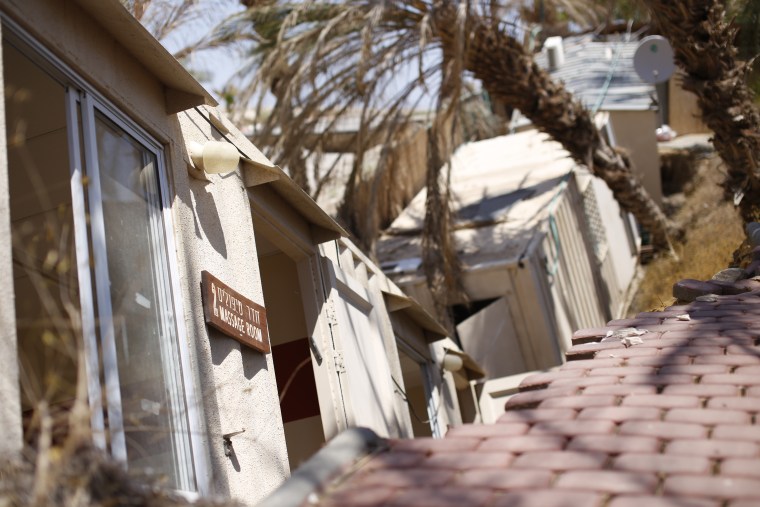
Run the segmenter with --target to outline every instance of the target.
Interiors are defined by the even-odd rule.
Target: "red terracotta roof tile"
[[[668,411],[665,417],[665,421],[680,422],[688,422],[697,423],[705,425],[730,424],[745,424],[751,422],[751,416],[748,412],[740,410],[723,410],[708,408],[699,408],[697,409],[675,409]]]
[[[716,500],[711,500],[677,497],[651,496],[617,496],[608,505],[608,507],[720,507],[722,503]]]
[[[612,421],[597,421],[587,421],[580,423],[573,421],[543,421],[533,424],[528,434],[575,436],[589,434],[609,434],[614,432],[616,424]]]
[[[496,490],[537,489],[548,487],[553,477],[553,473],[549,470],[520,470],[516,469],[500,470],[477,469],[464,472],[458,478],[456,483],[460,486],[485,487]]]
[[[614,455],[625,453],[654,453],[661,449],[662,445],[661,441],[654,437],[642,436],[634,436],[615,434],[609,435],[583,435],[574,437],[566,447],[570,450],[582,450],[592,452],[604,452]]]
[[[649,472],[660,474],[685,473],[695,473],[708,474],[712,471],[713,464],[708,458],[703,457],[668,455],[653,453],[628,453],[615,458],[612,464],[612,468],[623,470]]]
[[[513,468],[541,469],[552,470],[572,470],[595,469],[601,469],[607,460],[608,456],[604,453],[583,451],[554,451],[528,452],[521,455],[513,462]]]
[[[468,437],[485,438],[492,437],[515,436],[527,433],[530,427],[527,423],[518,423],[504,422],[497,425],[465,425],[452,428],[449,432],[450,437]]]
[[[578,360],[565,364],[562,368],[563,370],[576,369],[587,369],[592,370],[598,367],[601,368],[620,366],[624,364],[623,358],[609,358],[607,359]]]
[[[660,409],[652,407],[634,407],[612,406],[604,406],[602,407],[592,407],[583,409],[578,415],[578,419],[594,419],[609,420],[618,423],[634,420],[660,420],[662,411]]]
[[[729,440],[743,440],[756,442],[760,442],[760,426],[756,425],[737,426],[731,425],[726,426],[718,425],[713,429],[712,434],[713,438]]]
[[[421,468],[464,470],[476,468],[493,468],[504,469],[513,461],[514,457],[512,454],[505,452],[487,452],[483,450],[479,452],[472,451],[464,453],[435,453],[418,465]]]
[[[709,398],[715,396],[734,396],[738,394],[740,389],[738,386],[720,385],[711,385],[696,384],[664,386],[663,394],[682,395],[691,395],[703,398]],[[704,365],[707,366],[715,366],[713,365]]]
[[[730,367],[723,365],[702,365],[689,364],[685,365],[671,365],[662,367],[659,371],[659,374],[677,374],[700,375],[725,373],[729,372]]]
[[[668,443],[665,452],[668,454],[694,456],[703,456],[717,459],[721,459],[731,457],[753,457],[759,455],[758,450],[760,449],[757,444],[751,442],[710,439],[697,441],[691,440],[676,440]]]
[[[333,494],[325,504],[334,507],[367,507],[381,505],[394,496],[395,490],[382,486],[376,486],[374,487],[352,487],[341,490]]]
[[[494,494],[492,490],[484,488],[480,489],[469,487],[446,487],[432,490],[426,487],[410,488],[398,493],[392,500],[386,503],[389,507],[460,507],[464,505],[474,507],[487,506]]]
[[[699,398],[695,396],[657,394],[653,395],[637,395],[633,394],[625,397],[622,401],[622,405],[627,406],[652,407],[656,407],[664,409],[700,407],[701,403]],[[684,382],[678,382],[679,384]]]
[[[675,475],[665,479],[663,489],[665,494],[680,495],[687,497],[701,497],[721,499],[751,499],[760,503],[760,480],[751,478],[695,475]]]
[[[605,495],[598,493],[583,491],[537,490],[539,491],[512,491],[494,499],[493,507],[566,507],[570,506],[601,507],[604,501]]]
[[[639,374],[646,375],[655,374],[657,371],[655,367],[651,366],[624,366],[620,365],[615,367],[595,368],[586,371],[589,376],[623,376]]]
[[[558,435],[525,435],[520,438],[504,437],[491,438],[484,440],[479,449],[491,452],[503,451],[509,453],[522,453],[534,451],[542,451],[559,450],[563,449],[567,441],[565,437]]]
[[[616,404],[617,397],[613,395],[594,395],[580,394],[582,395],[567,397],[555,397],[544,400],[539,406],[542,408],[565,408],[580,409],[597,406],[608,406]]]
[[[658,421],[627,421],[620,426],[619,433],[625,435],[651,436],[662,439],[669,440],[677,438],[691,438],[698,439],[707,437],[709,433],[709,429],[699,424],[681,423]]]
[[[578,388],[572,387],[557,388],[523,392],[517,394],[509,398],[506,405],[506,409],[529,408],[535,408],[543,401],[551,398],[568,397],[578,393]]]
[[[664,354],[654,357],[651,356],[647,357],[633,357],[627,359],[627,365],[637,366],[645,365],[661,367],[670,365],[689,364],[693,359],[687,356],[668,354]]]
[[[569,362],[559,368],[527,377],[520,386],[521,392],[510,397],[496,424],[456,426],[442,439],[391,440],[387,449],[321,491],[321,505],[414,506],[563,507],[744,507],[760,504],[760,280],[735,284],[687,281],[680,289],[696,294],[705,289],[723,293],[745,292],[739,295],[720,296],[714,301],[697,301],[623,320],[611,321],[607,327],[576,331],[573,337],[574,346],[565,354]],[[617,337],[607,335],[609,331],[629,327],[649,330],[640,343],[626,347]],[[678,319],[688,313],[689,320]]]
[[[572,378],[574,379],[583,376],[585,372],[581,370],[557,370],[548,372],[532,375],[521,382],[519,386],[520,391],[539,388],[543,388],[555,380],[562,379]]]
[[[720,465],[720,474],[728,476],[751,477],[760,479],[760,458],[754,457],[756,458],[729,458],[722,461]]]
[[[560,386],[582,388],[594,386],[600,386],[614,384],[619,381],[619,377],[606,375],[608,376],[598,375],[600,376],[589,376],[578,378],[573,378],[559,379],[552,382],[552,386]]]
[[[760,364],[760,357],[744,355],[708,355],[706,356],[701,356],[694,358],[694,364],[719,364],[731,366],[735,366],[756,365]]]
[[[570,489],[590,491],[612,494],[629,494],[633,493],[644,494],[653,494],[657,488],[658,480],[656,473],[646,473],[611,470],[596,470],[592,471],[569,471],[560,475],[554,484],[555,487],[562,489]]]
[[[658,387],[654,385],[626,385],[618,384],[616,385],[608,385],[592,386],[585,388],[583,392],[585,395],[598,394],[609,394],[619,396],[623,396],[631,394],[656,394]]]
[[[497,421],[497,424],[508,423],[513,423],[517,422],[526,423],[548,420],[559,420],[574,419],[578,413],[575,410],[566,408],[538,408],[536,409],[526,409],[518,411],[508,411],[501,415]]]

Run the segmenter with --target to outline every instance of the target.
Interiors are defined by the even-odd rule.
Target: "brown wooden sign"
[[[206,323],[243,344],[263,353],[269,353],[271,349],[266,318],[266,308],[246,298],[206,271],[202,271],[202,290],[204,314]]]

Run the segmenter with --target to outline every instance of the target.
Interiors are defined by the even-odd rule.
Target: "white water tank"
[[[564,50],[562,37],[558,36],[554,36],[546,39],[544,45],[547,55],[547,59],[549,70],[552,71],[556,70],[564,64]]]

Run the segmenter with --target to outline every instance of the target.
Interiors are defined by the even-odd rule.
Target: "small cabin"
[[[511,386],[524,373],[560,365],[570,344],[573,330],[599,326],[626,312],[629,288],[636,271],[640,241],[631,215],[621,211],[606,184],[575,163],[558,143],[539,131],[531,130],[460,146],[452,158],[451,169],[455,244],[462,266],[465,298],[452,302],[450,309],[455,318],[458,343],[485,371],[488,380],[477,388],[483,411],[509,394],[504,382]],[[405,291],[429,309],[435,308],[421,268],[422,225],[424,220],[425,192],[420,192],[379,240],[378,255],[385,272]],[[498,378],[499,382],[498,394],[484,394]]]

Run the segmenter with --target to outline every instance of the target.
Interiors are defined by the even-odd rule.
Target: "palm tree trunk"
[[[668,38],[673,47],[676,62],[687,73],[682,87],[696,94],[704,122],[713,132],[713,144],[727,167],[726,191],[737,199],[743,194],[740,204],[740,211],[744,222],[757,221],[760,217],[760,174],[758,163],[760,156],[760,116],[752,101],[752,93],[746,85],[745,77],[751,65],[737,61],[737,50],[734,44],[736,29],[726,20],[725,3],[714,0],[645,0],[658,31]]]
[[[455,329],[448,305],[468,300],[462,284],[462,265],[454,242],[450,204],[451,200],[449,178],[450,143],[443,131],[444,127],[439,121],[434,123],[428,137],[428,155],[426,177],[426,191],[425,215],[422,238],[422,251],[423,267],[438,319],[453,335]]]
[[[596,175],[605,181],[623,209],[632,213],[643,227],[650,232],[654,247],[671,251],[670,238],[675,229],[632,172],[632,159],[610,147],[597,129],[588,110],[567,91],[561,83],[555,83],[546,71],[538,67],[531,56],[520,42],[479,17],[469,16],[466,33],[470,34],[466,44],[465,67],[483,82],[492,99],[518,109],[540,130],[547,133],[564,147],[575,160],[585,165]],[[444,51],[454,51],[454,33],[457,17],[454,1],[441,0],[433,13],[434,33],[441,41]]]

